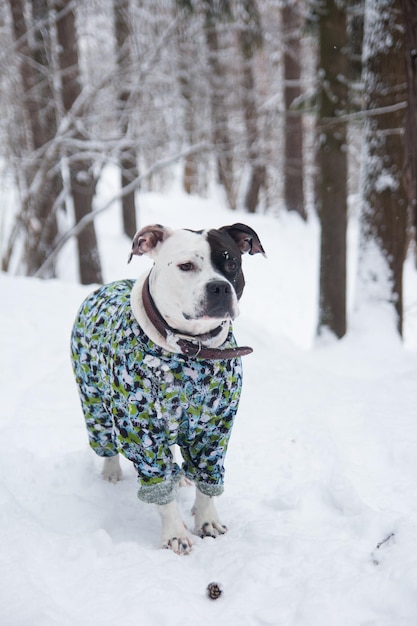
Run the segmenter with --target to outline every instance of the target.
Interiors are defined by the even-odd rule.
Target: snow
[[[350,297],[349,334],[339,342],[330,337],[314,342],[317,308],[318,223],[312,216],[308,224],[285,212],[276,218],[227,212],[214,193],[209,200],[187,197],[175,188],[165,195],[145,193],[140,196],[140,222],[199,228],[244,221],[257,230],[269,257],[243,257],[247,283],[235,329],[239,343],[254,346],[254,354],[244,358],[244,391],[227,458],[226,489],[217,506],[230,532],[216,539],[196,539],[191,556],[182,557],[158,548],[159,521],[156,509],[136,499],[136,475],[127,461],[123,460],[124,480],[116,485],[105,483],[100,476],[101,462],[89,448],[69,359],[69,333],[78,305],[91,288],[76,284],[72,245],[65,247],[60,264],[61,280],[44,281],[0,274],[2,306],[0,310],[2,377],[0,483],[0,577],[2,584],[0,619],[1,626],[187,625],[222,626],[415,626],[417,619],[417,453],[416,386],[417,375],[416,272],[411,258],[406,263],[406,343],[402,344],[396,334],[391,310],[378,301],[356,302]],[[116,205],[97,220],[106,281],[140,275],[149,261],[139,257],[126,265],[131,242],[120,234],[119,214]],[[180,505],[187,523],[192,527],[193,487],[180,491]],[[221,583],[224,592],[217,601],[208,600],[205,589],[212,580]],[[107,196],[116,182],[109,177],[100,190],[101,198]],[[354,277],[350,275],[350,292],[354,293]],[[355,268],[352,249],[349,267]]]

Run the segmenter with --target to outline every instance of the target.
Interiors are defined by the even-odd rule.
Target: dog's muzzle
[[[235,316],[235,311],[233,293],[233,289],[229,282],[218,280],[212,280],[206,286],[206,300],[204,310],[206,316],[216,318],[225,318],[229,317],[233,319]]]
[[[193,358],[210,359],[232,359],[253,353],[253,349],[247,346],[224,348],[212,348],[204,346],[203,342],[216,337],[221,332],[222,326],[220,325],[206,334],[190,336],[188,339],[181,333],[170,327],[157,309],[150,292],[148,275],[144,282],[142,290],[142,298],[145,311],[149,319],[161,335],[165,337],[178,335],[176,343],[183,355]],[[214,282],[225,282],[223,281],[211,281]]]

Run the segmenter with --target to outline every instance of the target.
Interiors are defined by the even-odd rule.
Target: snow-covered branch
[[[181,151],[156,163],[143,174],[138,177],[122,189],[115,195],[103,206],[91,212],[85,216],[62,236],[57,242],[53,251],[38,270],[35,275],[37,277],[43,277],[46,271],[56,258],[64,246],[71,238],[79,235],[87,225],[91,223],[101,214],[109,209],[113,204],[124,196],[138,189],[144,181],[152,176],[156,173],[168,167],[182,159],[190,155],[202,152],[209,150],[210,145],[202,143]]]

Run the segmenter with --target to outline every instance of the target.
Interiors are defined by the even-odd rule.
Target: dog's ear
[[[259,253],[266,256],[264,249],[257,234],[253,229],[246,225],[241,223],[236,223],[232,225],[222,227],[218,230],[227,232],[229,235],[236,243],[242,255],[247,252],[251,255]]]
[[[145,227],[139,230],[135,235],[132,242],[132,248],[128,260],[128,264],[134,255],[140,256],[146,254],[152,255],[152,252],[156,249],[157,245],[165,240],[172,234],[172,230],[164,226],[158,224],[154,224]]]

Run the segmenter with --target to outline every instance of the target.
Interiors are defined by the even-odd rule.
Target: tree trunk
[[[300,3],[296,0],[287,0],[282,11],[282,27],[284,46],[284,90],[285,110],[284,137],[285,143],[284,154],[284,189],[285,203],[288,210],[297,212],[304,220],[308,219],[305,208],[303,177],[303,125],[302,116],[294,106],[301,95],[301,47],[300,43],[302,23]]]
[[[81,94],[81,87],[74,12],[72,8],[71,0],[55,0],[57,37],[58,45],[58,58],[61,74],[61,84],[63,107],[69,115],[74,104]],[[70,181],[76,224],[92,210],[92,201],[94,194],[96,182],[92,173],[92,164],[76,148],[70,149],[68,153],[69,163]],[[91,222],[77,235],[80,279],[82,284],[102,283],[101,269],[94,223]],[[74,130],[73,138],[82,139],[82,135],[79,130]]]
[[[22,105],[27,119],[27,126],[30,136],[27,142],[27,148],[38,152],[38,159],[41,159],[48,143],[53,140],[57,129],[56,120],[55,99],[51,88],[50,77],[52,73],[49,63],[51,48],[47,5],[46,0],[32,0],[32,13],[33,21],[31,28],[30,47],[23,0],[10,0],[14,36],[20,58],[20,74],[23,91]],[[34,166],[32,158],[26,168],[25,174],[27,190],[25,202],[21,210],[21,216],[25,229],[25,257],[26,273],[33,276],[52,252],[58,230],[55,209],[55,203],[61,188],[60,174],[48,171],[41,185],[31,189],[31,185],[39,167],[39,162]],[[52,264],[49,269],[49,276],[55,276],[55,269]]]
[[[255,213],[258,205],[260,191],[265,186],[266,174],[266,167],[262,157],[259,143],[260,139],[258,125],[258,115],[255,94],[255,84],[252,63],[252,59],[244,58],[242,72],[242,79],[243,93],[242,100],[246,129],[248,153],[248,162],[251,169],[250,177],[244,204],[247,211],[251,213]]]
[[[198,129],[196,99],[195,93],[196,91],[193,78],[190,67],[193,62],[193,54],[195,54],[193,43],[192,33],[189,28],[192,20],[185,18],[187,14],[182,7],[184,17],[180,22],[177,32],[177,43],[179,64],[178,65],[178,75],[179,87],[184,107],[183,119],[184,137],[186,144],[191,147],[196,143],[197,129]],[[196,153],[192,153],[184,158],[183,187],[187,194],[199,193],[202,187],[199,180],[199,157]]]
[[[346,123],[341,117],[346,110],[348,93],[347,88],[348,59],[346,53],[346,11],[337,0],[327,0],[321,4],[319,16],[319,62],[318,73],[320,82],[319,87],[319,117],[317,125],[318,163],[318,206],[321,225],[319,335],[325,327],[340,338],[346,333],[346,241],[347,219],[347,134]]]
[[[403,6],[405,29],[405,48],[408,103],[406,117],[406,178],[409,202],[412,213],[412,222],[414,226],[414,235],[417,242],[417,16],[415,0],[403,0],[402,4]]]
[[[225,190],[228,203],[231,209],[236,209],[236,193],[234,187],[233,150],[229,135],[226,99],[226,73],[224,65],[220,61],[219,39],[215,21],[213,17],[211,8],[207,8],[205,19],[205,33],[208,52],[208,61],[210,69],[210,91],[213,141],[216,158],[218,180]]]
[[[404,182],[405,157],[404,140],[406,88],[404,34],[404,26],[401,0],[366,0],[364,47],[366,54],[364,60],[364,83],[365,103],[368,114],[365,126],[365,154],[363,172],[363,201],[360,276],[362,284],[379,282],[382,290],[385,282],[385,291],[377,295],[393,304],[397,315],[397,328],[402,335],[403,303],[402,277],[406,248],[407,198]],[[385,260],[388,270],[388,276],[384,276],[379,266],[371,264],[375,246]],[[376,37],[374,33],[383,33],[383,41]]]
[[[250,177],[245,199],[245,207],[250,213],[254,213],[258,205],[260,191],[265,184],[266,174],[266,168],[260,145],[259,120],[258,109],[256,99],[256,89],[254,73],[254,63],[256,52],[262,45],[263,39],[259,13],[256,0],[246,0],[242,3],[241,12],[241,19],[243,23],[239,25],[239,44],[241,56],[243,61],[242,72],[242,103],[246,128],[246,139],[248,155],[248,163],[251,169]]]
[[[114,18],[117,47],[116,53],[120,82],[118,90],[118,120],[121,137],[126,138],[129,134],[129,122],[130,118],[129,103],[131,96],[130,86],[132,82],[131,38],[130,27],[131,20],[129,0],[114,0]],[[123,149],[119,159],[121,174],[121,185],[122,189],[138,177],[138,173],[136,153],[133,147],[128,147]],[[136,215],[135,190],[122,197],[122,213],[124,233],[132,238],[137,230]]]

